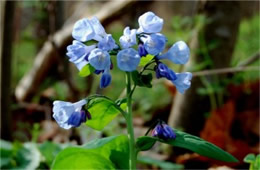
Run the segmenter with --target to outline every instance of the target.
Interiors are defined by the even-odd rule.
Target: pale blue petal
[[[157,33],[158,34],[145,35],[145,37],[141,37],[141,40],[144,44],[144,46],[146,50],[149,54],[156,55],[157,55],[163,51],[165,47],[166,41],[166,37],[164,35]]]
[[[139,33],[143,33],[141,32],[148,33],[157,33],[161,31],[163,26],[163,19],[162,19],[154,14],[153,12],[146,12],[146,13],[140,16],[138,20],[139,24],[138,34]]]
[[[106,51],[104,51],[98,48],[97,48],[93,50],[92,50],[89,55],[88,59],[90,64],[97,70],[103,70],[110,66],[110,56],[108,52]]]
[[[183,94],[190,86],[191,84],[191,82],[190,82],[192,78],[192,73],[188,72],[184,72],[186,73],[176,73],[177,79],[171,82],[173,82],[173,83],[176,87],[179,92]]]
[[[190,54],[190,52],[189,48],[186,43],[182,41],[179,41],[177,42],[164,54],[156,58],[161,59],[167,59],[171,61],[176,64],[184,64],[188,62]]]
[[[140,62],[140,57],[137,51],[131,48],[127,48],[129,49],[124,49],[120,51],[117,55],[117,62],[118,68],[124,71],[128,71],[130,72],[136,70],[136,69],[138,66]]]
[[[92,39],[94,39],[98,41],[99,41],[104,37],[107,35],[104,28],[100,22],[97,17],[94,16],[94,17],[89,20],[94,30],[95,34],[94,38]]]
[[[99,40],[98,47],[98,48],[103,50],[105,51],[109,51],[114,49],[118,47],[116,44],[116,43],[111,34],[106,35],[100,42]]]
[[[90,23],[88,19],[85,18],[80,20],[75,23],[73,28],[72,35],[73,38],[79,41],[85,42],[94,38],[95,34],[94,30]]]
[[[131,29],[128,27],[127,26],[124,30],[124,35],[120,37],[120,39],[119,40],[122,47],[123,48],[127,48],[132,47],[132,46],[137,44],[136,41],[136,29],[129,30]]]

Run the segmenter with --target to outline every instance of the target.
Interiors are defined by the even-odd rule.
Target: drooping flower
[[[97,41],[101,41],[103,38],[107,36],[107,33],[106,33],[104,28],[100,22],[97,17],[93,16],[95,17],[93,17],[89,20],[95,33],[95,35],[93,39]]]
[[[145,13],[139,17],[138,22],[139,22],[139,26],[138,33],[157,33],[161,31],[163,24],[163,19],[162,19],[154,14],[153,12],[147,12]]]
[[[104,72],[101,77],[100,84],[100,88],[104,88],[110,85],[112,77],[111,76],[110,71],[109,73],[109,68],[107,69],[105,69]]]
[[[105,69],[110,67],[110,56],[108,52],[100,49],[99,48],[95,48],[97,49],[92,50],[89,55],[88,58],[90,64],[97,70],[105,70]]]
[[[123,36],[121,36],[119,40],[122,47],[123,48],[129,48],[133,46],[134,45],[136,45],[136,29],[129,30],[131,29],[128,27],[127,27],[124,29]]]
[[[160,62],[160,64],[159,62],[155,68],[156,76],[158,78],[166,77],[164,78],[166,78],[171,81],[173,81],[177,79],[177,77],[174,71],[169,68],[164,64]]]
[[[107,35],[102,39],[98,42],[98,48],[103,50],[105,51],[109,51],[114,49],[118,47],[115,42],[115,41],[112,36],[113,35],[109,34]]]
[[[143,43],[144,43],[144,47],[146,51],[150,54],[154,55],[155,56],[157,55],[164,50],[166,42],[166,37],[163,35],[159,33],[155,33],[157,34],[144,35],[144,36],[140,38]]]
[[[174,139],[176,138],[176,134],[175,133],[171,127],[164,123],[160,123],[153,129],[152,134],[152,136],[160,138],[165,140]]]
[[[86,122],[86,114],[83,110],[82,112],[82,106],[84,106],[88,102],[84,99],[75,103],[60,101],[54,101],[53,106],[53,116],[56,121],[59,125],[61,127],[65,129],[69,129],[72,127],[78,127],[81,123]]]
[[[130,72],[136,70],[136,69],[138,66],[140,62],[140,57],[137,51],[132,48],[126,48],[128,49],[124,49],[120,51],[117,55],[117,64],[118,68],[122,70],[122,71],[126,71]]]
[[[161,55],[162,56],[157,56],[158,59],[167,59],[171,61],[176,64],[185,64],[189,60],[190,52],[189,48],[186,43],[182,41],[179,41],[175,43],[166,53]]]
[[[140,43],[138,46],[138,52],[141,57],[145,56],[149,53],[145,50],[143,43]]]
[[[72,44],[67,47],[67,51],[66,55],[69,57],[69,61],[74,63],[80,71],[86,64],[88,64],[87,58],[91,50],[92,50],[97,46],[95,45],[87,46],[84,44],[76,40],[74,40]]]
[[[72,33],[72,37],[77,40],[83,42],[89,41],[90,40],[94,38],[96,33],[95,32],[93,28],[91,23],[90,22],[87,18],[83,18],[83,19],[78,20],[74,25]]]
[[[190,82],[192,78],[192,73],[188,72],[184,72],[186,73],[176,73],[177,78],[174,80],[172,80],[173,83],[176,87],[179,92],[183,94],[190,86],[191,84],[191,82]]]

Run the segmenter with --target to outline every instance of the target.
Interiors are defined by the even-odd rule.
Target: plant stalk
[[[129,169],[136,169],[136,158],[137,156],[135,144],[134,129],[133,125],[132,108],[132,101],[131,84],[131,75],[128,71],[126,74],[126,78],[127,94],[127,114],[126,119],[128,135],[129,143]]]

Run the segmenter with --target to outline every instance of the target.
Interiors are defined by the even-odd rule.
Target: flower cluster
[[[96,69],[94,73],[98,74],[102,73],[100,84],[101,89],[107,87],[111,82],[110,69],[113,69],[110,55],[116,51],[117,63],[118,68],[123,71],[131,72],[136,70],[142,57],[146,57],[148,53],[153,56],[156,64],[154,68],[156,73],[156,78],[166,78],[172,82],[180,93],[184,93],[190,86],[190,81],[192,77],[192,74],[187,72],[183,73],[176,73],[161,62],[166,59],[176,64],[184,64],[188,61],[190,53],[189,49],[185,42],[181,41],[177,42],[165,53],[164,52],[167,40],[165,36],[159,32],[162,30],[164,21],[152,12],[147,12],[138,18],[139,29],[131,29],[128,27],[125,28],[122,35],[119,40],[120,44],[116,44],[111,34],[107,34],[104,28],[96,17],[89,19],[84,18],[76,22],[73,29],[72,35],[75,40],[74,40],[72,45],[68,46],[67,50],[68,50],[67,54],[72,62],[76,65],[80,71],[85,65],[89,64]],[[85,45],[83,42],[92,41],[96,42],[89,46]],[[138,46],[136,51],[135,46]]]

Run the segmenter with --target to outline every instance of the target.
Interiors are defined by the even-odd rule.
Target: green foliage
[[[260,169],[260,155],[259,153],[256,157],[254,154],[251,153],[249,154],[244,158],[244,162],[249,163],[250,163],[250,165],[249,170],[251,170]]]
[[[146,87],[151,88],[152,86],[151,81],[152,83],[153,76],[152,78],[152,73],[151,73],[144,75],[139,74],[138,71],[133,71],[132,73],[131,71],[133,82],[134,80],[135,85],[142,87]]]
[[[71,147],[64,150],[59,153],[55,160],[53,164],[52,169],[63,169],[61,168],[70,169],[82,169],[80,168],[87,169],[128,169],[128,163],[129,159],[128,154],[128,139],[126,135],[120,135],[118,136],[113,136],[105,138],[99,139],[94,140],[86,144],[81,147]]]
[[[191,150],[203,156],[209,157],[210,158],[227,162],[237,162],[238,160],[231,155],[220,148],[211,143],[208,142],[198,137],[176,130],[174,130],[176,134],[176,139],[172,140],[163,140],[158,138],[145,136],[141,137],[138,138],[137,148],[138,146],[139,150],[146,150],[151,148],[146,147],[148,146],[152,147],[152,143],[156,141],[157,141],[179,147]],[[144,145],[145,142],[149,143],[151,144]]]
[[[99,154],[95,153],[92,152],[82,148],[75,147],[72,147],[64,149],[61,153],[57,155],[57,156],[55,160],[51,169],[115,169],[115,168],[112,163],[107,159]]]
[[[141,156],[138,157],[138,162],[140,163],[152,165],[156,166],[162,169],[169,169],[180,170],[184,169],[183,165],[180,164],[176,164],[169,162],[153,159],[149,157]]]
[[[58,153],[62,150],[61,146],[55,143],[53,143],[48,141],[46,142],[45,142],[39,145],[39,149],[40,151],[44,157],[46,162],[49,167],[51,166],[54,159]]]
[[[149,54],[147,55],[143,57],[142,56],[139,64],[139,66],[141,66],[142,67],[149,63],[154,57],[153,55]]]
[[[120,111],[118,108],[118,107],[113,101],[106,98],[97,98],[90,100],[90,101],[88,105],[88,111],[89,111],[91,115],[91,119],[86,122],[86,126],[87,125],[92,128],[97,130],[101,130],[115,118],[120,112]]]
[[[95,68],[89,64],[85,65],[81,70],[80,69],[79,76],[84,77],[88,76],[95,71]]]

